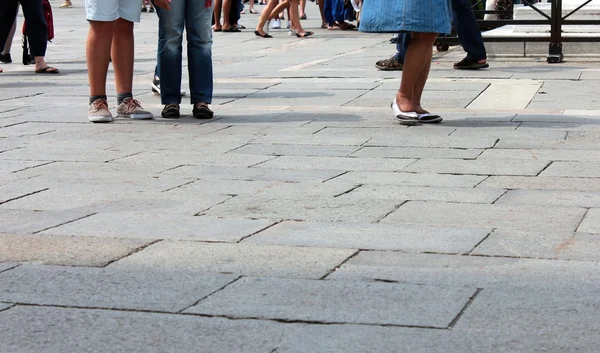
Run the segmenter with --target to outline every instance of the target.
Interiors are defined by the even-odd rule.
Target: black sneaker
[[[215,113],[206,106],[199,106],[193,108],[193,116],[197,119],[209,119],[213,118],[214,114]]]
[[[0,54],[0,62],[5,63],[12,63],[12,59],[10,53],[5,53],[7,54]]]
[[[161,94],[160,85],[160,80],[155,77],[157,76],[155,76],[152,81],[151,86],[152,92],[157,94],[159,95]]]
[[[464,59],[459,62],[454,64],[454,69],[471,70],[477,70],[487,68],[490,66],[487,62],[481,63],[478,62],[478,60],[474,60],[467,57],[464,58]]]
[[[169,104],[164,107],[164,108],[161,114],[161,116],[165,119],[179,119],[180,117],[180,106],[177,104]]]

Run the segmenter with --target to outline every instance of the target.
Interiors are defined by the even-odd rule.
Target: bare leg
[[[106,95],[106,82],[110,56],[112,40],[115,28],[116,21],[108,22],[90,21],[90,25],[86,45],[86,53],[88,73],[88,77],[90,85],[90,96]]]
[[[432,58],[432,50],[424,52],[427,56],[422,59],[424,65],[415,84],[414,89],[413,103],[415,104],[415,112],[421,114],[430,113],[421,107],[421,100],[423,91],[430,71]],[[435,41],[436,36],[431,43],[432,47]]]
[[[221,20],[222,0],[215,0],[214,5],[213,13],[215,25],[213,26],[213,30],[220,30],[222,29]]]
[[[256,30],[258,32],[262,35],[265,35],[263,28],[267,22],[269,20],[274,8],[277,6],[278,2],[277,0],[269,0],[265,8],[263,10],[261,14],[257,25]]]
[[[426,67],[431,65],[432,47],[437,37],[436,33],[418,33],[414,32],[412,36],[405,58],[401,84],[396,96],[397,103],[402,111],[407,112],[414,112],[417,108],[414,102],[418,99],[420,100],[427,77],[428,70],[423,77],[421,76]]]
[[[328,25],[327,21],[325,17],[324,10],[324,1],[326,0],[318,0],[318,5],[322,22],[322,28],[326,28]]]
[[[280,13],[289,7],[289,0],[283,0],[279,2],[279,3],[271,13],[271,15],[269,18],[269,20],[277,19]]]
[[[223,15],[223,27],[222,25],[223,30],[229,30],[232,26],[229,21],[229,16],[231,9],[232,4],[232,0],[223,0],[223,5],[222,9]]]
[[[133,23],[120,18],[115,22],[115,32],[113,38],[111,56],[115,73],[116,89],[118,93],[125,93],[132,92],[132,88],[134,61],[134,50]]]
[[[306,4],[306,0],[300,0],[300,17],[304,17],[306,14],[305,15]]]
[[[290,0],[290,19],[292,26],[293,29],[294,27],[295,32],[301,35],[305,34],[306,33],[304,29],[302,27],[299,16],[299,0]]]

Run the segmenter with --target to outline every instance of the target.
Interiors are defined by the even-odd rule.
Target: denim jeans
[[[182,56],[182,47],[183,31],[185,26],[187,37],[188,73],[189,72],[191,104],[200,102],[211,103],[213,91],[212,36],[211,22],[213,13],[212,6],[206,9],[204,0],[172,0],[170,4],[171,10],[157,9],[159,20],[159,35],[157,61],[161,90],[161,104],[181,104]]]
[[[329,25],[333,25],[336,20],[340,22],[344,21],[345,17],[344,8],[344,0],[319,0],[324,2],[324,15],[326,20]]]
[[[486,51],[480,30],[478,26],[476,18],[472,9],[470,0],[452,0],[452,7],[454,15],[454,24],[461,44],[469,59],[479,61],[487,58]],[[410,33],[400,33],[396,46],[398,51],[395,57],[398,62],[403,63],[405,54],[410,41]]]

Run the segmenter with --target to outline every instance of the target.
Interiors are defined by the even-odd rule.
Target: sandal
[[[384,71],[402,71],[403,69],[403,64],[397,61],[395,57],[391,57],[391,58],[383,60],[377,61],[375,65],[377,69]]]
[[[480,64],[478,60],[476,60],[471,59],[467,57],[465,58],[459,62],[455,63],[453,66],[454,69],[471,70],[477,70],[490,67],[488,66],[490,65],[486,62],[481,63]]]
[[[299,38],[305,38],[310,36],[314,34],[314,32],[307,31],[302,34],[296,33],[296,37]]]
[[[48,66],[42,69],[36,70],[35,69],[35,73],[38,74],[58,74],[59,72],[59,70],[58,69],[53,67]]]
[[[253,14],[258,14],[258,11],[254,9],[252,9],[248,11],[250,12],[248,13]]]

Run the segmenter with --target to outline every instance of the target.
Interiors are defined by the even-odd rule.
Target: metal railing
[[[484,30],[497,28],[506,25],[550,25],[550,38],[547,36],[513,36],[508,37],[494,36],[484,36],[484,41],[489,42],[549,42],[549,52],[547,58],[547,63],[561,63],[563,60],[562,42],[600,42],[600,36],[563,36],[562,26],[567,25],[600,25],[600,20],[573,20],[567,19],[589,4],[593,0],[587,0],[575,9],[564,16],[562,14],[562,0],[551,0],[551,11],[550,15],[545,13],[529,0],[522,0],[522,4],[530,7],[544,18],[535,20],[478,20],[479,27]],[[456,35],[438,38],[438,50],[444,50],[449,45],[460,44]],[[507,13],[504,11],[489,11],[475,10],[476,14],[490,14]]]

